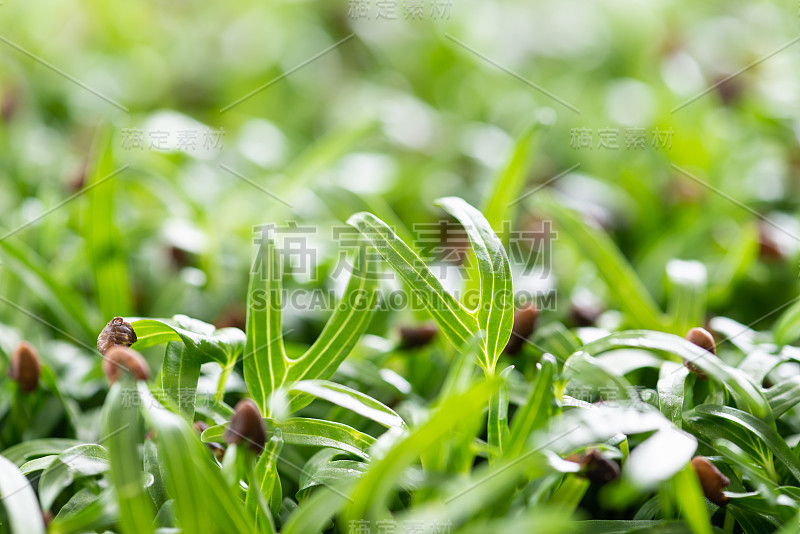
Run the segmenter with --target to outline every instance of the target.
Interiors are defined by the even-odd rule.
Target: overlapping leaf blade
[[[475,310],[469,310],[447,291],[421,258],[393,232],[391,228],[378,218],[368,213],[358,213],[347,219],[377,250],[426,306],[449,341],[457,347],[461,347],[477,332],[483,332],[482,353],[479,363],[489,374],[493,374],[497,359],[508,340],[513,322],[513,290],[508,258],[500,240],[482,214],[463,200],[455,196],[437,200],[438,204],[462,224],[470,240],[479,269],[481,285],[479,302]]]
[[[265,235],[254,264],[248,294],[247,338],[244,359],[244,373],[250,392],[262,413],[268,415],[272,412],[269,403],[270,395],[283,385],[304,380],[330,378],[351,350],[368,326],[378,299],[377,288],[377,279],[368,272],[364,246],[360,245],[347,287],[337,307],[314,344],[303,355],[291,359],[286,353],[282,337],[281,311],[282,307],[279,261],[271,238]],[[292,400],[291,408],[295,410],[310,402],[309,396],[298,393]]]

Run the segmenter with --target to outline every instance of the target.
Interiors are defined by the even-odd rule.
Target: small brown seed
[[[716,346],[713,336],[706,329],[699,327],[691,328],[686,336],[687,340],[713,354],[716,354]],[[700,369],[690,361],[684,361],[684,366],[692,372],[696,374],[699,379],[704,380],[708,379],[707,375]]]
[[[437,329],[435,325],[431,323],[424,323],[416,327],[402,326],[399,329],[401,340],[401,347],[406,349],[417,348],[427,345],[437,336]]]
[[[714,82],[712,86],[718,94],[723,105],[730,106],[745,92],[745,87],[740,78],[737,78],[735,74],[730,74],[725,76],[719,75],[715,77]]]
[[[516,355],[521,351],[526,339],[530,337],[533,333],[540,314],[539,310],[535,303],[530,303],[521,307],[515,312],[513,321],[512,332],[508,341],[505,347],[504,352],[510,355]]]
[[[730,484],[730,480],[703,456],[695,456],[691,462],[692,466],[700,481],[704,494],[708,500],[720,506],[723,506],[728,503],[729,499],[722,491]]]
[[[599,450],[593,448],[582,454],[572,455],[566,458],[569,461],[577,463],[581,465],[581,474],[590,480],[593,485],[602,486],[616,480],[620,475],[620,470],[619,465],[615,462],[606,458]]]
[[[118,345],[110,348],[104,356],[104,360],[102,366],[104,373],[111,384],[115,383],[123,376],[125,372],[129,372],[137,380],[147,380],[149,376],[149,368],[145,359],[137,352],[125,346]]]
[[[29,393],[37,389],[41,372],[41,364],[37,353],[33,346],[27,342],[23,341],[17,347],[12,355],[8,371],[8,376],[19,384],[20,389],[24,392]]]
[[[105,355],[108,350],[115,346],[124,346],[129,347],[138,340],[133,327],[129,322],[125,322],[122,317],[115,317],[107,324],[100,334],[97,341],[97,347],[101,354]]]
[[[713,354],[716,354],[716,345],[713,336],[706,329],[699,327],[691,328],[686,335],[687,340]]]
[[[778,260],[784,260],[787,255],[786,245],[782,241],[781,236],[775,228],[764,222],[759,223],[759,255],[761,259],[773,261]]]
[[[225,441],[229,444],[237,444],[243,440],[247,442],[252,450],[258,453],[263,450],[266,439],[266,433],[263,420],[256,404],[251,399],[243,399],[237,403],[234,413],[229,425],[224,434]]]

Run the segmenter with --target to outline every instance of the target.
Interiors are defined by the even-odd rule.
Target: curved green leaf
[[[776,419],[800,402],[800,376],[794,376],[781,382],[766,390],[765,394]]]
[[[61,438],[43,438],[23,442],[8,448],[1,452],[2,456],[13,462],[19,467],[31,459],[47,455],[56,455],[72,447],[86,443],[80,440]]]
[[[445,335],[452,344],[458,347],[466,343],[478,328],[476,321],[464,306],[449,293],[420,257],[394,233],[392,229],[381,220],[370,213],[362,212],[354,214],[346,222],[356,228],[375,248],[414,292],[414,296],[422,300]]]
[[[800,461],[783,439],[778,434],[774,428],[752,414],[726,406],[705,404],[696,407],[691,411],[684,414],[684,420],[708,440],[723,438],[732,442],[756,459],[760,460],[761,466],[766,469],[768,473],[775,473],[772,464],[772,453],[782,462],[796,480],[800,481]]]
[[[781,314],[774,327],[773,334],[775,342],[779,345],[784,345],[792,343],[800,337],[800,300],[798,300]]]
[[[264,419],[267,429],[271,431],[280,429],[284,443],[303,446],[335,448],[355,455],[366,460],[370,460],[369,449],[376,440],[372,437],[344,424],[335,422],[316,419],[295,417],[279,421],[268,418]],[[209,427],[202,434],[202,440],[207,443],[221,440],[229,423]]]
[[[681,337],[661,332],[642,330],[632,330],[615,333],[585,345],[582,350],[590,354],[596,354],[618,348],[636,348],[664,352],[676,355],[698,367],[708,376],[718,381],[730,390],[740,405],[754,415],[769,421],[773,420],[769,405],[760,389],[742,372],[727,365],[719,358]]]
[[[501,241],[484,216],[476,209],[459,197],[445,197],[435,202],[461,223],[469,237],[476,259],[480,276],[480,296],[478,307],[470,313],[478,320],[478,327],[485,332],[485,346],[483,351],[487,370],[493,371],[499,356],[506,345],[511,334],[514,311],[512,279],[508,257]]]
[[[38,488],[40,501],[43,509],[49,510],[59,494],[77,478],[101,474],[107,471],[109,467],[108,454],[105,448],[96,444],[86,444],[73,447],[58,455],[44,470],[39,481]]]
[[[689,371],[684,365],[674,362],[668,361],[664,361],[660,369],[659,378],[657,384],[657,389],[659,397],[659,403],[662,414],[679,427],[682,421],[682,412],[684,400],[686,379],[689,375]]]
[[[137,341],[131,348],[138,350],[161,344],[172,342],[183,342],[187,349],[185,356],[192,358],[199,363],[216,362],[225,367],[231,360],[236,359],[245,347],[245,334],[237,328],[225,328],[218,330],[212,325],[184,315],[176,315],[171,320],[161,319],[132,319],[131,323],[137,335]]]
[[[20,473],[16,465],[5,457],[0,456],[0,496],[8,518],[11,534],[44,534],[46,530],[37,498],[26,477]]]
[[[290,392],[300,392],[335,404],[374,421],[388,428],[396,427],[401,428],[406,426],[402,418],[394,411],[372,397],[348,387],[333,382],[322,380],[305,380],[294,383],[286,389]]]
[[[334,449],[323,449],[314,455],[305,465],[300,475],[298,494],[298,498],[302,500],[313,489],[325,485],[330,485],[358,478],[367,470],[368,464],[362,461],[347,458],[342,451]]]

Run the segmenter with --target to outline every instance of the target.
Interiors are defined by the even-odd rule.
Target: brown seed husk
[[[687,340],[713,354],[716,354],[716,346],[712,334],[703,328],[699,327],[691,328],[686,335]],[[706,374],[690,361],[684,361],[684,366],[692,372],[696,374],[700,380],[707,380],[708,378]]]
[[[37,389],[41,372],[41,364],[37,353],[33,346],[27,342],[23,341],[17,347],[13,353],[10,362],[8,372],[8,376],[19,384],[20,389],[25,393],[29,393]]]
[[[784,246],[780,241],[775,229],[770,225],[762,221],[759,225],[759,255],[761,259],[768,260],[782,260],[786,259],[787,253]]]
[[[225,432],[224,437],[225,441],[229,444],[237,444],[244,440],[249,445],[251,449],[258,453],[263,450],[266,440],[266,432],[263,420],[259,410],[255,403],[249,399],[243,399],[237,403],[234,414],[228,427]]]
[[[716,346],[712,334],[703,328],[699,327],[696,327],[689,330],[689,331],[686,335],[686,339],[713,354],[716,354]]]
[[[137,380],[147,380],[149,376],[149,367],[145,359],[137,352],[125,346],[117,345],[112,347],[106,352],[102,366],[104,373],[111,384],[115,383],[123,376],[125,372],[129,372]]]
[[[424,323],[415,327],[407,326],[400,326],[399,329],[401,340],[401,347],[408,349],[422,347],[429,344],[437,335],[437,329],[435,325],[431,323]]]
[[[521,351],[526,339],[530,337],[533,333],[540,314],[539,310],[535,303],[531,303],[521,307],[515,312],[514,317],[511,335],[504,349],[505,354],[516,355]]]
[[[589,479],[591,483],[598,486],[602,486],[616,480],[620,475],[620,469],[618,464],[612,460],[607,459],[599,450],[593,448],[582,454],[576,454],[565,458],[569,461],[577,463],[581,465],[581,475]]]
[[[138,340],[133,327],[129,322],[125,322],[122,317],[115,317],[107,324],[98,337],[97,342],[97,347],[101,354],[105,355],[108,350],[115,346],[124,346],[129,347]]]
[[[692,467],[697,475],[701,484],[704,494],[708,500],[720,506],[724,506],[728,503],[729,499],[722,491],[730,484],[730,480],[703,456],[696,456],[691,461]]]

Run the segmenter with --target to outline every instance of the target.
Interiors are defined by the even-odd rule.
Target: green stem
[[[730,512],[730,510],[726,510],[725,515],[723,527],[723,531],[727,534],[733,534],[735,525],[735,520],[733,516]]]
[[[218,382],[217,388],[214,396],[214,400],[216,404],[220,404],[223,400],[225,392],[226,383],[232,371],[235,366],[236,360],[232,358],[222,369]]]

